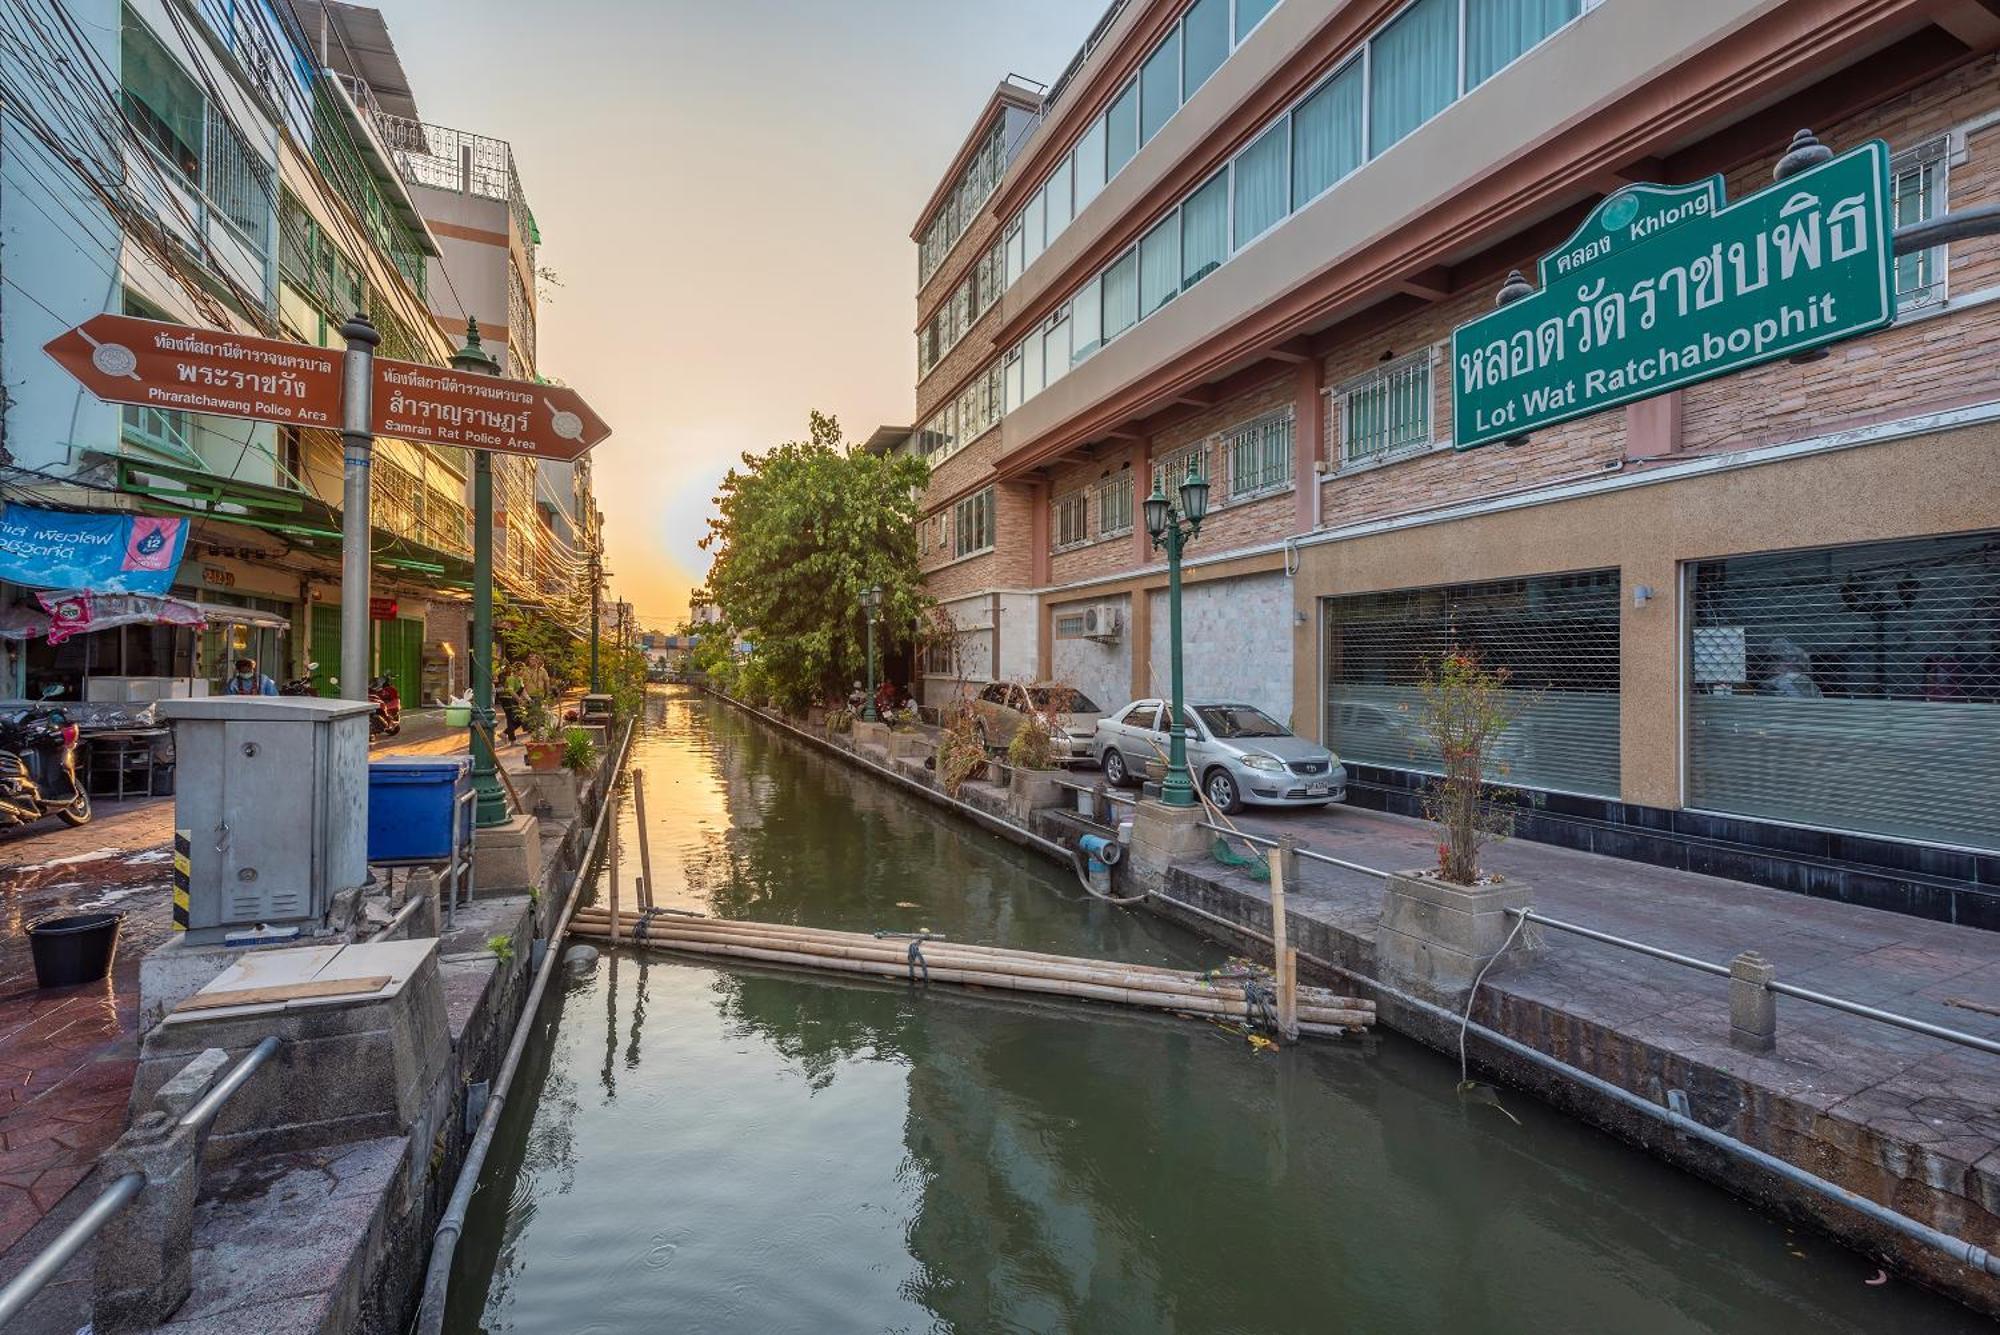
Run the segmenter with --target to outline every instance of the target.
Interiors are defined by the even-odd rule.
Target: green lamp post
[[[1169,625],[1171,705],[1169,765],[1161,788],[1161,803],[1175,807],[1191,807],[1197,802],[1187,763],[1184,721],[1181,572],[1183,549],[1197,536],[1206,513],[1209,486],[1197,460],[1191,462],[1186,476],[1179,486],[1179,509],[1165,493],[1164,477],[1143,504],[1146,527],[1154,547],[1166,551],[1169,574]]]
[[[473,594],[474,614],[471,672],[473,695],[473,727],[471,739],[476,827],[487,828],[505,824],[509,818],[508,802],[498,779],[498,763],[493,746],[496,724],[493,705],[493,487],[491,453],[483,450],[473,450],[474,563]],[[476,319],[468,318],[465,344],[450,359],[451,368],[466,373],[500,375],[498,360],[482,347]]]
[[[876,675],[875,628],[884,597],[883,588],[878,583],[863,591],[860,600],[866,621],[867,665],[867,691],[860,714],[861,721],[873,723],[879,721],[875,703],[877,690]]]

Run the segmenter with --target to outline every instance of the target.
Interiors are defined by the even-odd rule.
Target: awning
[[[292,625],[291,619],[284,615],[263,610],[222,604],[200,603],[198,607],[209,625],[241,625],[250,627],[289,630]]]

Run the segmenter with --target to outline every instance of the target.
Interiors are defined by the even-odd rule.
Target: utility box
[[[612,716],[613,704],[613,696],[607,693],[592,693],[583,696],[580,705],[579,722],[609,722]]]
[[[367,882],[368,794],[368,718],[374,707],[367,701],[282,697],[224,696],[159,702],[159,717],[174,727],[178,769],[174,827],[186,837],[189,854],[185,940],[195,943],[240,939],[281,940],[291,934],[310,934],[324,925],[334,894]]]

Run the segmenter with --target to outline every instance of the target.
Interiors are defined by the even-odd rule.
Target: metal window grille
[[[1703,809],[1813,826],[1985,849],[2000,849],[2000,532],[1710,560],[1689,566],[1687,801]]]
[[[1083,638],[1086,633],[1086,618],[1080,613],[1057,615],[1053,620],[1054,633],[1057,637],[1067,639]]]
[[[164,410],[145,405],[121,405],[121,434],[126,441],[178,461],[202,465],[203,461],[191,445],[188,413],[176,410]]]
[[[1099,537],[1107,537],[1130,532],[1133,526],[1133,477],[1130,471],[1125,471],[1099,485],[1097,493]]]
[[[1090,542],[1088,493],[1077,491],[1055,498],[1052,502],[1052,528],[1054,536],[1054,547],[1058,550]]]
[[[1943,209],[1946,189],[1948,139],[1942,136],[1893,156],[1891,166],[1894,224],[1898,227],[1932,218]],[[1896,287],[1899,310],[1908,311],[1942,303],[1945,293],[1946,247],[1940,246],[1896,257]]]
[[[1229,430],[1220,437],[1219,454],[1228,464],[1227,499],[1238,500],[1288,487],[1293,483],[1294,414],[1292,408],[1286,407]]]
[[[247,242],[262,254],[268,249],[271,228],[273,171],[251,148],[225,116],[211,106],[206,127],[207,151],[203,171],[203,192],[214,209],[222,214]]]
[[[1620,792],[1620,608],[1618,571],[1598,571],[1330,598],[1324,605],[1325,663],[1324,741],[1348,761],[1427,773],[1441,772],[1440,754],[1424,733],[1420,686],[1426,667],[1455,649],[1473,652],[1486,667],[1507,672],[1506,693],[1517,713],[1491,749],[1485,773],[1490,782],[1615,798]]]
[[[1338,387],[1335,393],[1340,404],[1341,444],[1340,462],[1344,467],[1376,461],[1409,450],[1427,447],[1431,440],[1432,354],[1427,350],[1392,363]]]
[[[1210,441],[1202,440],[1182,447],[1154,459],[1152,463],[1152,482],[1155,489],[1162,490],[1171,497],[1193,468],[1199,465],[1205,476],[1214,482],[1214,470],[1207,456]]]
[[[995,492],[990,488],[959,502],[954,508],[953,525],[953,549],[955,557],[961,557],[993,546],[995,539]]]

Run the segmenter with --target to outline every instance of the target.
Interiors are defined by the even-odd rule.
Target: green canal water
[[[1465,1332],[1953,1332],[1991,1329],[1967,1311],[1897,1281],[1872,1286],[1873,1263],[1762,1217],[1729,1197],[1513,1092],[1493,1104],[1459,1099],[1455,1064],[1394,1035],[1262,1054],[1215,1026],[1100,1009],[1064,1008],[617,952],[548,1003],[459,1249],[449,1328],[568,1335],[626,1332]],[[718,703],[673,688],[654,694],[631,759],[645,774],[659,899],[732,917],[855,929],[932,929],[963,940],[1183,966],[1219,961],[1220,949],[1144,915],[1089,901],[1061,871],[855,773]],[[637,860],[636,823],[628,803],[622,833],[628,879]]]

